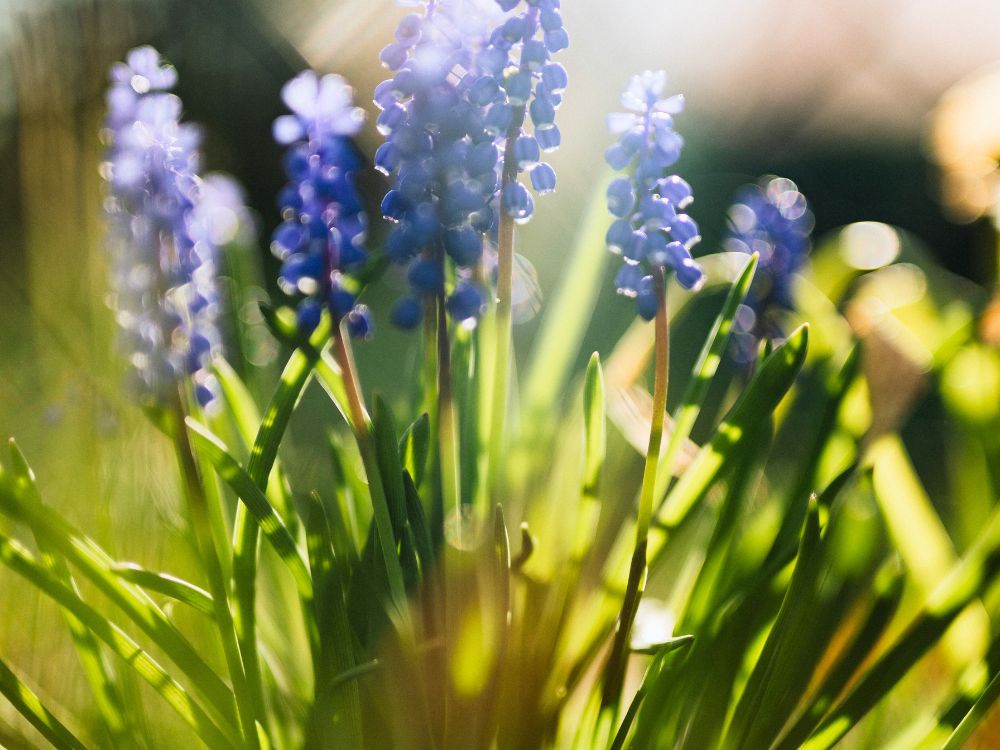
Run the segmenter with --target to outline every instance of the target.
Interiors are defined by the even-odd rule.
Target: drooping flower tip
[[[188,376],[197,401],[207,407],[218,389],[210,370],[211,360],[221,347],[221,335],[218,329],[219,302],[215,279],[219,248],[234,240],[246,224],[240,189],[228,178],[216,174],[203,180],[198,175],[197,131],[180,121],[180,100],[168,91],[176,82],[176,70],[165,63],[154,48],[146,46],[132,50],[123,62],[112,67],[104,136],[107,143],[107,159],[100,169],[109,189],[105,204],[109,227],[109,247],[112,254],[112,296],[121,333],[119,337],[132,365],[132,380],[142,398],[163,405],[171,389]]]
[[[356,285],[350,276],[368,259],[364,244],[368,220],[355,183],[355,172],[361,165],[361,159],[351,139],[361,126],[364,113],[353,105],[352,90],[343,78],[329,73],[321,77],[307,69],[285,84],[282,90],[283,99],[293,114],[280,116],[275,122],[275,137],[278,142],[289,146],[285,159],[285,169],[289,181],[278,197],[283,221],[272,234],[271,250],[283,262],[278,284],[287,295],[300,297],[297,318],[300,331],[307,334],[314,329],[324,308],[328,309],[337,325],[346,320],[347,331],[354,337],[367,338],[373,329],[367,308],[357,304]]]
[[[683,98],[678,95],[662,98],[666,82],[665,72],[647,71],[632,78],[622,98],[622,104],[629,111],[608,115],[608,128],[618,139],[606,152],[606,160],[616,170],[628,170],[627,175],[613,179],[607,190],[608,209],[615,218],[605,237],[610,251],[622,256],[624,263],[616,278],[617,292],[636,299],[637,314],[648,320],[655,316],[656,303],[652,272],[659,268],[673,270],[679,285],[695,291],[704,283],[704,273],[689,251],[702,239],[696,222],[683,211],[694,200],[690,184],[668,170],[679,158],[683,142],[673,128],[673,115],[683,110]]]

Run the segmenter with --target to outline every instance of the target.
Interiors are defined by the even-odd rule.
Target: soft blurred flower
[[[766,177],[757,184],[744,186],[737,193],[727,215],[727,236],[722,246],[728,251],[759,255],[758,266],[746,301],[737,312],[734,328],[734,339],[737,356],[741,361],[750,362],[756,355],[758,340],[766,337],[775,338],[784,335],[778,318],[781,311],[794,309],[792,286],[794,276],[804,263],[810,249],[810,235],[814,223],[805,198],[792,180],[778,177]]]
[[[110,188],[105,204],[109,225],[109,245],[113,255],[112,292],[123,347],[128,351],[137,393],[149,402],[162,404],[183,375],[190,375],[198,401],[207,406],[215,397],[217,386],[209,367],[211,357],[222,345],[217,323],[219,303],[216,283],[217,249],[233,238],[243,212],[238,190],[227,178],[215,177],[206,182],[198,177],[198,133],[192,126],[180,123],[181,101],[169,91],[176,82],[176,73],[152,47],[144,46],[130,51],[125,62],[112,66],[104,137],[108,145],[107,159],[100,169]]]

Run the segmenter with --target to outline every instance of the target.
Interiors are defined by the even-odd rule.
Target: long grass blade
[[[0,658],[0,691],[20,714],[26,719],[58,750],[87,750],[86,746],[61,722],[45,706],[34,692],[22,681],[14,673],[4,661]]]
[[[996,673],[969,711],[958,724],[943,746],[941,750],[960,750],[986,716],[1000,695],[1000,673]]]
[[[889,691],[938,641],[968,604],[976,600],[991,583],[1000,566],[1000,510],[996,510],[980,536],[962,560],[930,595],[925,605],[903,633],[860,679],[856,685],[832,708],[818,728],[802,746],[803,750],[824,750],[833,746],[864,716],[885,697]]]
[[[183,603],[202,613],[210,616],[214,615],[212,597],[208,592],[192,583],[173,575],[148,570],[134,563],[117,563],[111,568],[120,578],[144,589]]]
[[[858,668],[870,656],[898,609],[903,591],[903,578],[897,564],[893,563],[883,569],[876,577],[874,588],[874,600],[864,622],[811,697],[797,720],[783,732],[774,746],[774,750],[795,750],[810,734],[822,718],[824,713],[847,684]]]
[[[791,334],[763,363],[746,389],[718,428],[709,443],[699,453],[683,476],[664,498],[658,517],[660,523],[669,528],[678,526],[719,475],[731,455],[738,449],[749,430],[773,410],[791,387],[805,360],[808,342],[808,325],[803,325]]]
[[[130,747],[135,745],[135,738],[131,735],[129,718],[125,706],[124,696],[113,673],[106,663],[97,640],[75,616],[63,608],[63,613],[82,667],[110,742],[117,747]],[[12,471],[24,490],[37,503],[41,504],[41,497],[35,482],[34,475],[26,459],[12,437],[9,444]],[[79,595],[79,590],[65,561],[62,557],[47,551],[44,539],[35,538],[45,565],[58,580]]]
[[[54,551],[59,553],[80,570],[98,589],[121,609],[188,677],[197,690],[206,698],[215,719],[222,723],[235,723],[235,698],[231,690],[215,671],[199,654],[148,595],[139,588],[121,579],[114,570],[116,563],[98,544],[74,527],[53,508],[25,500],[6,473],[0,472],[0,511],[22,521]]]
[[[817,563],[821,536],[818,503],[812,498],[806,517],[794,571],[776,620],[772,627],[759,657],[737,704],[722,747],[737,750],[769,746],[771,735],[781,729],[780,718],[768,710],[767,698],[780,690],[780,684],[788,678],[781,673],[782,665],[794,659],[795,633],[804,623],[813,604],[813,592],[820,569]]]
[[[22,576],[68,611],[127,664],[161,696],[210,748],[239,747],[241,743],[231,727],[226,727],[228,732],[216,725],[208,715],[166,671],[126,633],[110,622],[52,575],[17,541],[0,534],[0,560],[12,570]]]
[[[602,181],[601,186],[591,197],[587,221],[578,233],[567,265],[568,275],[564,277],[558,291],[544,311],[540,329],[536,337],[521,393],[526,420],[538,419],[539,415],[544,416],[558,400],[565,387],[570,371],[576,358],[594,306],[580,304],[580,300],[595,300],[603,279],[603,272],[609,255],[606,251],[605,236],[608,222],[604,204],[606,199]]]
[[[757,265],[758,257],[755,253],[748,259],[744,268],[728,293],[722,309],[716,319],[696,362],[681,401],[674,414],[673,425],[666,448],[660,458],[655,493],[656,498],[664,497],[674,472],[674,464],[679,450],[689,436],[700,413],[711,383],[718,371],[727,347],[734,318],[749,290]]]
[[[331,747],[338,744],[347,747],[363,747],[360,694],[357,683],[353,681],[334,686],[335,675],[354,669],[357,665],[345,602],[345,583],[335,556],[333,540],[325,510],[319,496],[314,494],[309,497],[308,512],[305,517],[310,566],[313,578],[316,601],[315,609],[318,629],[323,635],[319,642],[320,656],[317,660],[313,729],[317,747]]]
[[[284,521],[277,513],[249,473],[242,468],[223,443],[205,427],[189,417],[186,423],[195,451],[212,465],[223,479],[239,497],[264,533],[265,538],[288,568],[302,597],[312,599],[312,583],[307,567]]]

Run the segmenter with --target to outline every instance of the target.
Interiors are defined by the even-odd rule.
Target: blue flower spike
[[[399,301],[390,316],[396,325],[409,329],[421,323],[423,296],[445,292],[448,316],[467,327],[474,325],[485,308],[486,290],[481,288],[483,252],[496,236],[501,210],[520,224],[531,219],[535,203],[527,187],[515,179],[503,187],[504,157],[539,196],[556,190],[556,173],[550,164],[542,161],[542,153],[556,149],[562,141],[554,118],[568,80],[565,69],[550,57],[566,43],[557,0],[409,0],[403,4],[421,9],[402,18],[393,41],[382,52],[380,58],[393,77],[377,86],[374,98],[380,112],[376,126],[387,139],[375,155],[376,168],[392,178],[392,188],[382,202],[383,215],[395,225],[387,243],[392,260],[409,267],[410,294]],[[428,286],[426,269],[412,267],[430,263],[439,265],[440,284]]]
[[[672,270],[681,286],[696,291],[704,282],[704,273],[689,252],[701,240],[697,224],[683,211],[692,200],[692,190],[685,180],[669,172],[680,156],[683,140],[673,129],[673,116],[683,111],[683,97],[678,95],[662,98],[667,76],[663,71],[646,71],[632,78],[622,98],[622,106],[629,111],[610,114],[607,121],[609,130],[618,139],[606,152],[606,160],[614,169],[628,173],[612,181],[607,190],[608,209],[616,219],[607,232],[606,243],[612,252],[623,257],[623,265],[616,278],[617,292],[636,300],[637,313],[647,321],[655,317],[657,306],[656,292],[652,274],[658,269]]]
[[[371,314],[356,299],[357,284],[352,275],[365,263],[368,254],[364,247],[367,219],[354,177],[362,162],[352,140],[363,124],[363,110],[353,105],[352,89],[342,77],[331,74],[321,76],[307,69],[285,84],[281,96],[292,113],[278,117],[272,126],[276,142],[288,146],[284,165],[289,182],[278,197],[283,221],[272,234],[271,251],[283,262],[278,284],[287,295],[300,296],[297,315],[299,330],[307,336],[318,324],[322,309],[327,308],[337,326],[344,320],[349,334],[355,338],[367,338],[372,332]]]
[[[229,179],[220,175],[199,176],[199,134],[193,126],[180,122],[181,102],[171,91],[177,80],[176,70],[164,62],[155,48],[144,46],[131,50],[124,61],[111,67],[104,136],[108,151],[100,172],[108,184],[105,210],[108,223],[108,243],[112,258],[111,287],[122,347],[128,354],[135,394],[151,405],[165,406],[171,390],[188,378],[197,401],[206,408],[215,401],[219,388],[211,369],[211,359],[220,351],[222,339],[218,325],[220,303],[215,278],[220,248],[235,238],[244,212],[241,190]]]

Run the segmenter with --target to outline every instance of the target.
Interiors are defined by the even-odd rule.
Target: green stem
[[[501,207],[498,231],[498,257],[494,360],[493,394],[491,412],[490,444],[486,478],[488,490],[495,500],[498,496],[502,475],[500,464],[505,448],[506,416],[512,345],[512,299],[514,244],[514,221]],[[517,180],[517,168],[513,153],[514,143],[520,132],[520,125],[524,115],[524,107],[514,112],[514,123],[507,133],[502,170],[501,194],[506,187]]]
[[[429,446],[440,446],[439,425],[439,403],[437,387],[437,311],[436,300],[431,296],[424,297],[423,341],[423,407],[428,416],[429,424]],[[428,463],[426,482],[430,490],[431,503],[430,510],[430,526],[434,544],[439,547],[442,542],[445,514],[439,455],[438,450],[438,458],[432,458]]]
[[[259,527],[252,515],[248,512],[244,503],[238,503],[234,520],[232,576],[235,605],[233,611],[233,625],[241,657],[245,679],[259,716],[264,716],[264,697],[259,654],[256,645],[256,579],[259,550]]]
[[[423,362],[423,407],[431,421],[431,427],[432,435],[436,432],[438,395],[437,390],[437,358],[438,354],[437,337],[438,328],[437,323],[437,299],[428,295],[423,300],[424,307],[423,328],[424,339]]]
[[[631,562],[628,579],[611,652],[605,673],[602,695],[602,708],[617,711],[629,650],[628,646],[631,630],[644,589],[647,572],[647,553],[648,533],[653,513],[656,481],[666,407],[669,370],[669,324],[667,314],[664,271],[661,266],[654,275],[658,303],[655,321],[655,347],[653,403],[650,432],[639,499],[635,546]]]
[[[373,507],[373,514],[381,552],[386,569],[392,603],[402,624],[408,621],[405,587],[401,564],[396,549],[396,542],[392,527],[391,517],[375,449],[372,441],[371,422],[360,387],[352,354],[348,343],[344,337],[342,327],[335,324],[333,332],[334,356],[341,369],[346,392],[348,409],[353,430],[367,476]]]
[[[330,324],[329,316],[324,316],[308,343],[293,352],[284,369],[274,395],[264,415],[247,464],[247,472],[260,491],[265,491],[275,462],[280,441],[286,431],[292,411],[316,364],[322,361],[318,349],[329,336]],[[260,706],[264,703],[260,661],[256,646],[256,620],[255,615],[257,562],[259,550],[259,525],[244,503],[237,503],[233,532],[232,573],[235,604],[234,611],[234,622],[248,683]]]
[[[216,538],[212,531],[211,515],[195,456],[184,425],[184,411],[179,390],[172,405],[176,421],[172,430],[175,449],[183,478],[197,547],[205,570],[213,600],[214,614],[236,699],[238,715],[246,746],[253,749],[259,748],[256,719],[263,721],[263,715],[256,716],[257,705],[248,686],[229,602],[228,588],[220,561],[222,555],[215,545]]]
[[[446,512],[455,514],[456,532],[460,537],[462,524],[457,429],[456,417],[451,378],[451,358],[444,295],[440,293],[437,297],[437,364],[438,428],[442,491],[444,504]]]
[[[662,440],[664,417],[666,409],[669,372],[669,325],[667,314],[664,272],[661,267],[655,276],[657,297],[659,301],[655,323],[655,337],[654,388],[650,436],[645,461],[639,505],[636,533],[636,547],[646,542],[654,507],[656,481]]]

